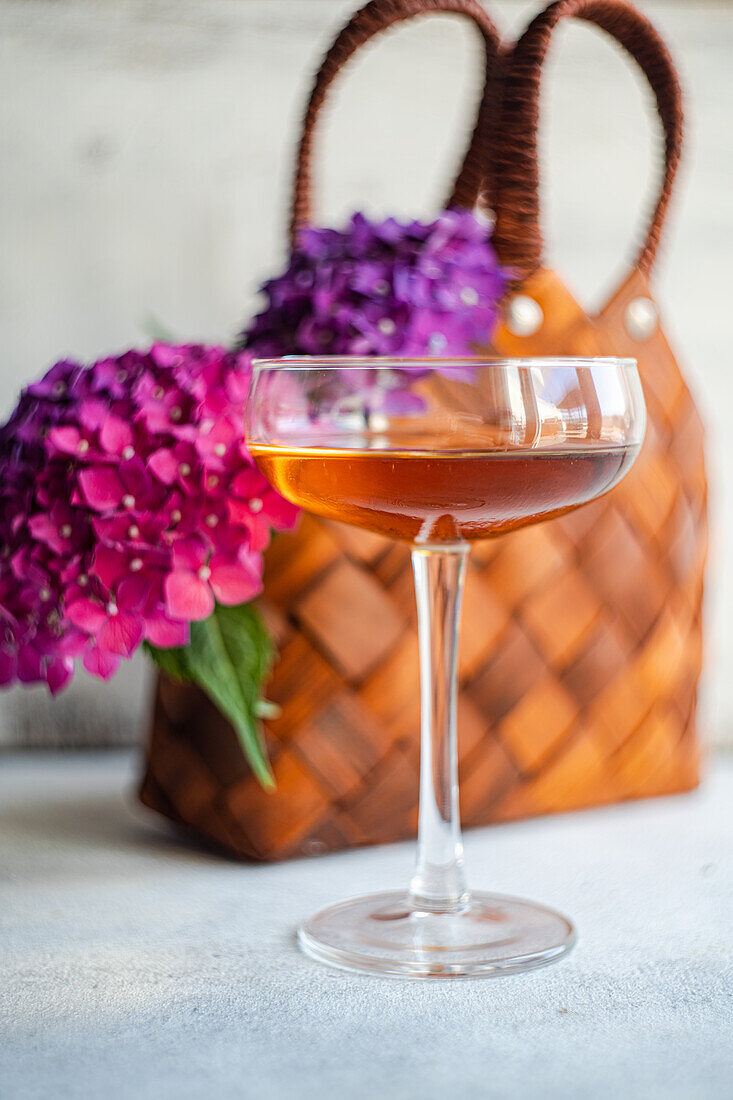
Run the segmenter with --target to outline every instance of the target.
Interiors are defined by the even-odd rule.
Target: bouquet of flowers
[[[252,769],[265,786],[272,782],[260,732],[260,719],[268,712],[262,689],[274,651],[253,601],[262,590],[263,553],[273,533],[293,529],[298,511],[271,488],[251,460],[244,438],[244,410],[254,354],[467,355],[490,338],[506,280],[489,242],[490,228],[467,212],[449,211],[430,224],[371,221],[357,214],[345,230],[306,229],[284,274],[263,286],[269,303],[243,336],[238,352],[216,346],[156,344],[84,365],[63,359],[26,390],[0,434],[0,684],[43,682],[55,695],[70,682],[77,659],[92,674],[107,680],[141,645],[168,676],[193,681],[206,691],[237,731]]]

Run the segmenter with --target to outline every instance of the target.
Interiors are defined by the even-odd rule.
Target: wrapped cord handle
[[[318,70],[306,110],[296,158],[296,168],[290,220],[290,241],[294,244],[299,228],[312,222],[312,173],[314,138],[317,119],[332,81],[357,50],[376,35],[399,23],[419,15],[434,13],[452,13],[470,19],[479,30],[483,41],[487,75],[472,136],[451,194],[446,205],[473,208],[477,202],[491,163],[489,144],[491,137],[493,107],[500,50],[500,39],[493,23],[477,0],[372,0],[349,20],[337,36]]]
[[[665,44],[651,23],[626,0],[556,0],[535,18],[518,41],[504,72],[501,112],[496,135],[491,192],[485,195],[486,203],[495,208],[497,217],[494,240],[500,259],[516,271],[518,278],[526,278],[542,265],[543,244],[540,225],[539,178],[537,143],[541,70],[555,25],[564,17],[575,17],[594,24],[615,39],[639,65],[652,89],[665,136],[664,173],[658,198],[642,245],[635,260],[635,267],[648,276],[655,260],[680,157],[683,128],[683,116],[680,87],[674,65]]]

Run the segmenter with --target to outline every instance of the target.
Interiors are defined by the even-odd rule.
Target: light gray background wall
[[[63,354],[90,357],[148,339],[153,325],[185,338],[228,340],[255,305],[256,283],[281,265],[293,143],[311,71],[355,0],[0,0],[0,413],[9,412],[19,387]],[[708,606],[709,637],[703,723],[713,740],[733,738],[733,587],[726,565],[726,543],[733,535],[733,384],[730,373],[731,263],[733,259],[733,10],[726,4],[670,1],[641,4],[669,41],[687,92],[689,131],[684,170],[657,281],[668,330],[708,421],[714,531]],[[341,221],[354,206],[406,215],[431,213],[445,192],[477,90],[479,53],[474,32],[456,19],[435,16],[394,32],[353,64],[322,135],[318,214],[323,220]],[[660,146],[646,87],[605,38],[573,25],[557,33],[546,75],[543,126],[546,224],[550,258],[591,305],[623,270],[656,178]],[[137,660],[107,687],[82,676],[53,707],[41,690],[0,696],[0,743],[22,738],[128,740],[136,736],[147,705],[147,669]],[[490,7],[505,32],[516,32],[539,5],[505,0]]]

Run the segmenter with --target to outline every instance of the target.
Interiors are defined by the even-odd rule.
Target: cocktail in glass
[[[283,496],[312,513],[373,531],[411,545],[417,601],[420,666],[421,734],[420,802],[416,869],[408,889],[350,899],[323,910],[305,922],[297,933],[303,950],[323,962],[351,970],[410,977],[478,977],[525,970],[547,964],[567,953],[575,940],[571,923],[559,913],[527,901],[467,889],[459,821],[456,713],[458,628],[467,557],[472,541],[495,537],[579,507],[613,488],[633,464],[645,432],[645,407],[635,361],[605,358],[489,359],[366,359],[294,357],[256,362],[248,407],[247,440],[257,464]]]

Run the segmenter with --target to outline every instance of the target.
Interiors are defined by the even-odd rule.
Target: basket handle
[[[500,48],[499,35],[488,15],[476,0],[371,0],[351,18],[339,33],[326,54],[316,76],[305,113],[297,155],[290,223],[290,242],[294,245],[299,228],[312,222],[312,172],[314,137],[316,122],[333,79],[359,48],[376,35],[396,24],[418,15],[433,13],[453,13],[470,19],[478,29],[483,39],[487,76],[473,133],[447,206],[461,206],[471,209],[476,205],[490,159],[486,144],[489,140],[491,107]]]
[[[627,0],[556,0],[534,19],[517,42],[504,74],[503,99],[494,155],[492,201],[496,214],[494,242],[501,260],[516,271],[518,278],[525,278],[542,265],[543,243],[540,227],[539,178],[537,142],[541,69],[554,27],[564,17],[575,17],[592,23],[612,36],[640,66],[653,92],[665,137],[664,173],[658,197],[642,244],[633,266],[647,276],[653,267],[680,157],[683,129],[683,116],[680,87],[674,65],[665,44],[651,23]]]

